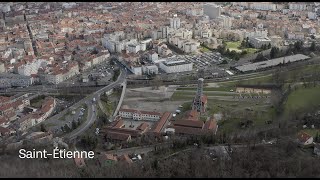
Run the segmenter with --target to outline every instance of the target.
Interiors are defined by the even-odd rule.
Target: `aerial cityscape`
[[[13,177],[28,178],[32,177],[127,178],[171,178],[180,177],[227,178],[320,177],[320,171],[320,53],[320,3],[316,2],[0,2],[0,163],[0,177]]]

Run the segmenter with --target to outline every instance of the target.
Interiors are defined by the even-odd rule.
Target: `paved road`
[[[117,115],[120,108],[122,104],[125,94],[126,88],[126,84],[127,86],[126,79],[123,84],[122,92],[120,98],[119,102],[114,112],[113,117],[115,117]]]
[[[81,134],[86,130],[95,122],[96,118],[96,103],[98,99],[99,99],[101,94],[111,89],[124,82],[125,80],[126,74],[126,70],[125,72],[122,68],[119,76],[117,80],[113,83],[95,92],[89,96],[88,96],[72,106],[69,108],[73,108],[76,109],[84,103],[86,103],[88,106],[89,107],[88,112],[88,117],[86,121],[79,127],[72,132],[64,136],[73,139],[77,137],[77,136]],[[51,118],[58,118],[63,116],[68,110],[69,109],[67,109]],[[93,98],[97,99],[96,100],[96,102],[93,102]]]
[[[81,124],[82,125],[70,133],[64,136],[65,137],[70,138],[68,139],[73,139],[77,137],[77,136],[81,134],[86,130],[95,122],[96,118],[96,104],[94,103],[90,105],[88,104],[87,103],[88,107],[88,112],[87,121],[85,121],[85,122]]]

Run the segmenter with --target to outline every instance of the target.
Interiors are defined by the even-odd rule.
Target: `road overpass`
[[[82,134],[84,132],[96,121],[96,102],[92,102],[93,98],[98,99],[99,99],[101,94],[112,89],[122,83],[125,82],[126,72],[122,67],[121,71],[119,76],[117,80],[113,83],[93,93],[72,106],[69,108],[73,108],[75,109],[79,108],[82,104],[86,103],[89,107],[88,111],[88,115],[86,121],[76,129],[70,133],[62,136],[71,140]],[[58,114],[50,118],[59,118],[61,117],[68,112],[68,109],[65,109],[65,110]]]

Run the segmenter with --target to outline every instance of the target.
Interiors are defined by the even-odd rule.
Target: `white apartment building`
[[[304,40],[304,34],[299,32],[288,32],[287,35],[287,39],[290,40]]]
[[[132,72],[136,75],[142,75],[142,67],[136,66],[132,66],[130,67]]]
[[[169,19],[170,21],[170,27],[174,29],[179,29],[181,24],[180,23],[180,17],[179,19],[175,13],[174,17]]]
[[[175,73],[188,71],[192,71],[193,67],[193,63],[189,63],[184,60],[178,60],[170,58],[163,62],[160,62],[159,65],[160,68],[167,73]]]
[[[203,8],[199,8],[195,9],[191,8],[192,9],[188,9],[186,12],[187,15],[194,16],[203,16],[204,12],[203,13]]]
[[[264,45],[265,45],[269,46],[267,45],[271,44],[271,40],[267,37],[255,37],[250,39],[250,43],[256,48],[260,48]]]
[[[138,53],[136,52],[140,51],[140,44],[135,43],[133,44],[128,44],[126,48],[126,50],[130,53]]]
[[[219,6],[213,3],[206,3],[208,4],[204,4],[203,8],[203,12],[204,14],[209,16],[210,19],[214,19],[219,17],[221,14],[221,6]]]
[[[63,81],[63,76],[62,72],[55,73],[49,72],[49,73],[45,75],[45,81],[49,82],[47,83],[57,84]]]
[[[311,20],[316,20],[317,18],[317,14],[314,12],[308,12],[308,18]]]
[[[250,9],[259,10],[263,10],[268,11],[266,10],[276,11],[277,9],[277,8],[276,4],[275,4],[271,2],[253,2],[249,3],[250,7],[249,7]]]
[[[123,118],[130,118],[136,120],[147,120],[156,121],[160,119],[161,115],[161,113],[155,112],[142,111],[131,109],[120,109],[119,111],[119,115]]]
[[[158,54],[155,52],[149,52],[148,55],[148,60],[152,62],[159,60],[158,59]]]
[[[292,10],[304,11],[308,10],[308,7],[306,3],[289,3],[289,9]]]
[[[182,50],[186,53],[191,53],[197,51],[197,49],[200,45],[200,43],[198,42],[188,41],[184,41],[182,45]]]
[[[113,44],[115,44],[114,48],[115,50],[114,51],[118,53],[121,53],[124,49],[125,51],[125,44],[122,40],[121,42],[118,41]]]
[[[4,63],[0,63],[0,73],[4,73],[5,72],[5,68]]]
[[[110,55],[109,53],[104,53],[99,56],[93,59],[92,60],[92,64],[94,65],[99,64],[107,60],[108,57],[109,59]]]
[[[217,18],[223,28],[225,28],[230,29],[232,26],[232,19],[234,19],[228,16],[221,15],[221,16]]]
[[[259,37],[267,37],[268,35],[268,31],[266,30],[260,29],[262,30],[257,30],[255,27],[253,31],[245,32],[244,37],[245,38],[249,37],[250,40],[250,38]]]
[[[36,74],[38,73],[38,69],[42,66],[44,66],[48,63],[44,60],[42,59],[38,59],[30,63],[28,61],[28,63],[18,67],[18,74],[25,76],[31,76],[31,74]]]
[[[142,70],[143,74],[158,74],[158,67],[155,65],[145,65],[147,66],[142,66]]]

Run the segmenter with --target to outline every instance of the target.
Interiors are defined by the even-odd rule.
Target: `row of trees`
[[[79,119],[78,121],[74,120],[71,122],[71,127],[68,127],[70,126],[66,124],[63,126],[61,128],[62,131],[67,133],[70,132],[75,129],[79,126],[81,125],[81,120]]]
[[[230,51],[230,50],[226,48],[226,45],[220,45],[217,47],[217,51],[222,55],[227,56],[227,57],[232,59],[239,60],[241,56],[245,55],[246,53],[247,55],[247,51],[236,52],[235,50]]]
[[[114,70],[113,81],[116,81],[118,77],[120,74],[120,69],[116,69]]]
[[[178,177],[201,177],[205,178],[226,177],[236,177],[240,178],[257,177],[318,177],[320,174],[320,165],[317,159],[303,153],[299,153],[297,145],[290,141],[284,141],[280,140],[278,144],[271,147],[265,146],[261,147],[255,146],[239,148],[235,148],[230,155],[230,159],[224,158],[215,151],[203,148],[191,149],[188,151],[180,151],[174,156],[165,159],[158,156],[149,156],[143,160],[130,165],[121,162],[105,167],[99,167],[95,160],[86,159],[87,166],[80,170],[76,168],[73,160],[63,159],[51,159],[47,160],[37,159],[20,159],[16,156],[1,156],[0,159],[3,166],[0,171],[0,174],[4,177],[113,177],[122,178],[129,177],[133,178],[146,177],[165,177],[169,178]],[[95,141],[93,137],[84,137],[83,143],[91,142],[94,144]]]

